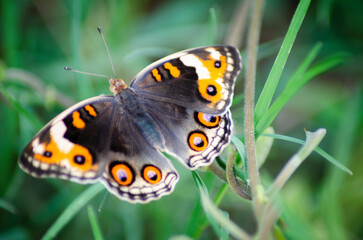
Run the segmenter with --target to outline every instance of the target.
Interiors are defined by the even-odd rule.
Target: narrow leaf
[[[200,193],[202,205],[205,212],[207,216],[210,221],[218,223],[220,226],[226,230],[237,239],[245,239],[250,240],[251,238],[248,233],[247,233],[227,217],[225,215],[221,210],[216,207],[210,199],[206,188],[205,185],[197,173],[193,172],[192,171],[194,181],[197,186]],[[216,233],[219,234],[219,232]]]
[[[51,239],[55,238],[58,233],[86,204],[99,193],[103,190],[104,190],[104,186],[100,184],[94,184],[88,188],[77,197],[63,212],[48,230],[45,234],[42,239],[45,240]]]
[[[306,159],[322,140],[326,133],[326,129],[319,129],[314,132],[310,132],[306,131],[306,141],[304,145],[300,149],[297,153],[292,156],[277,176],[269,190],[270,196],[274,196],[282,188],[305,159]]]
[[[317,147],[314,151],[320,155],[334,165],[340,169],[346,172],[351,175],[353,175],[352,171],[346,167],[337,160],[322,149],[319,147]],[[276,134],[262,134],[262,136],[267,136],[286,141],[297,143],[303,145],[305,142],[302,140],[287,136]]]
[[[255,116],[256,122],[260,122],[259,121],[267,110],[271,102],[283,70],[298,32],[304,19],[310,3],[310,0],[301,0],[293,17],[290,25],[279,52],[276,58],[269,75],[266,81],[265,85],[257,102],[255,110]]]
[[[102,233],[94,208],[90,205],[89,204],[87,211],[88,209],[88,215],[90,222],[92,230],[94,237],[95,240],[102,240],[104,239]]]

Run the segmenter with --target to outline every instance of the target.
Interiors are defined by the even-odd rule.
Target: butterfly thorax
[[[114,95],[116,95],[122,91],[123,90],[127,88],[127,86],[123,80],[119,78],[109,77],[109,80],[108,78],[110,85],[110,91],[114,93]]]
[[[124,111],[125,112],[124,116],[128,116],[127,120],[132,128],[136,128],[133,132],[140,132],[147,143],[151,143],[162,151],[165,147],[165,141],[163,136],[157,123],[147,112],[144,105],[145,105],[144,101],[136,94],[132,88],[125,87],[115,96],[115,100],[120,103],[120,112]]]

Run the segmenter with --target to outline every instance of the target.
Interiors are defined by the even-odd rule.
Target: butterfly
[[[230,109],[235,81],[241,69],[241,59],[239,51],[234,46],[218,45],[190,49],[173,54],[153,63],[140,72],[128,87],[121,79],[109,77],[110,89],[115,95],[111,96],[102,95],[85,100],[67,109],[52,120],[38,132],[22,152],[19,162],[21,168],[30,175],[41,178],[48,177],[65,179],[82,184],[102,182],[109,191],[120,199],[135,203],[145,203],[159,198],[172,192],[179,178],[178,173],[163,152],[167,153],[181,161],[186,167],[192,170],[211,164],[229,142],[233,127]]]

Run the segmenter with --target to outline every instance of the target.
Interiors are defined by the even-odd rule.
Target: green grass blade
[[[257,138],[256,143],[256,155],[257,165],[259,169],[262,167],[269,155],[274,141],[274,139],[269,137],[261,137],[261,136]],[[274,128],[270,127],[263,132],[265,133],[274,134],[275,132]]]
[[[348,58],[348,54],[341,54],[341,53],[330,56],[316,64],[308,70],[306,72],[306,69],[314,59],[320,48],[318,43],[312,50],[290,79],[287,85],[284,90],[281,94],[263,116],[257,124],[256,129],[256,134],[257,136],[263,132],[267,127],[269,127],[280,111],[287,102],[308,82],[315,77],[328,71],[337,66],[346,62]]]
[[[217,224],[223,228],[221,231],[217,230],[216,233],[221,239],[225,236],[225,231],[229,232],[232,235],[237,239],[251,239],[248,233],[247,233],[237,225],[233,222],[219,209],[215,206],[208,196],[208,192],[205,185],[202,180],[197,173],[193,171],[192,173],[194,181],[200,193],[202,205],[205,212],[209,221],[210,221],[212,225]]]
[[[247,176],[243,170],[239,167],[235,165],[233,169],[234,169],[235,174],[240,178],[241,178],[242,181],[246,183],[247,181],[246,175]],[[226,169],[226,161],[220,156],[216,158],[216,161],[219,166],[225,171]]]
[[[77,68],[83,66],[80,52],[81,48],[81,44],[80,35],[82,27],[81,17],[82,13],[83,7],[82,1],[72,1],[71,8],[71,36],[72,64]],[[94,95],[90,86],[90,82],[84,74],[78,74],[76,82],[78,95],[81,99],[85,99],[89,97]],[[102,41],[99,42],[102,44]],[[95,31],[96,33],[96,26]],[[106,55],[106,50],[105,53]]]
[[[231,139],[231,142],[236,146],[237,150],[239,153],[242,160],[243,165],[245,170],[242,176],[239,173],[239,175],[244,182],[247,182],[247,180],[246,180],[248,175],[247,168],[247,163],[246,159],[247,159],[245,146],[241,140],[235,136],[234,135]]]
[[[17,209],[16,208],[12,203],[5,199],[1,198],[0,199],[0,209],[2,209],[6,210],[12,214],[16,214],[17,213]]]
[[[203,192],[206,195],[208,195],[208,191],[206,186],[202,179],[201,179],[197,173],[193,171],[192,173],[193,179],[200,193],[200,196]],[[219,238],[221,239],[221,232],[218,224],[216,220],[215,219],[210,217],[204,208],[202,199],[203,199],[201,195],[201,201],[204,212],[206,212],[206,216],[208,220],[208,221],[212,227]],[[208,197],[209,199],[209,196]]]
[[[319,147],[316,147],[314,151],[320,155],[334,165],[340,169],[351,175],[353,174],[351,170],[346,167],[329,154]],[[302,145],[305,144],[305,141],[295,138],[283,135],[277,134],[262,134],[262,136],[267,136],[286,141],[297,143]]]
[[[322,60],[310,68],[306,73],[301,81],[303,83],[308,80],[317,76],[345,62],[349,59],[350,55],[345,53],[337,53],[335,54],[330,56],[323,60]]]
[[[326,133],[326,129],[320,128],[322,129],[318,129],[314,132],[305,131],[306,135],[306,140],[302,146],[288,161],[281,170],[268,190],[270,197],[274,197],[282,188],[302,163],[311,153],[317,147],[324,137]],[[271,204],[265,211],[269,213],[273,208]]]
[[[94,184],[88,188],[77,197],[63,212],[54,223],[47,231],[43,237],[42,239],[45,240],[51,239],[55,238],[58,233],[87,203],[99,193],[103,190],[104,190],[104,186],[100,184]]]
[[[11,96],[3,86],[0,82],[0,91],[8,100],[13,106],[16,110],[18,112],[26,117],[32,124],[36,129],[40,129],[43,125],[38,119],[27,110],[17,101]]]
[[[244,96],[243,94],[239,94],[235,96],[234,95],[232,102],[232,106],[241,106],[239,105],[243,104]]]
[[[295,82],[304,74],[310,65],[314,60],[318,54],[321,49],[322,45],[321,43],[317,43],[313,48],[308,54],[302,63],[295,72],[288,82],[288,83],[283,92],[275,102],[267,111],[257,123],[256,128],[256,136],[263,132],[272,122],[275,118],[278,113],[284,105],[291,98],[287,97],[293,95],[289,87],[289,85],[293,87]]]
[[[87,211],[88,209],[88,215],[90,222],[92,230],[94,237],[95,240],[102,240],[104,239],[103,236],[99,223],[97,218],[96,213],[94,209],[91,205],[89,205]]]
[[[218,27],[217,24],[217,16],[215,8],[210,8],[209,11],[209,32],[208,45],[211,45],[216,44],[217,38]]]
[[[319,196],[319,203],[317,207],[322,218],[322,228],[328,229],[327,234],[327,239],[349,239],[350,232],[345,225],[345,218],[346,208],[341,206],[342,202],[341,198],[343,193],[344,195],[345,202],[349,203],[349,207],[352,209],[359,209],[361,205],[361,193],[356,186],[356,179],[361,179],[359,166],[354,163],[354,157],[356,146],[360,146],[355,144],[361,141],[361,127],[359,123],[361,119],[359,115],[362,114],[363,102],[362,88],[356,88],[350,97],[344,104],[340,116],[340,120],[336,130],[335,140],[333,146],[333,153],[343,164],[352,166],[356,172],[355,176],[347,178],[344,173],[335,168],[329,168],[323,183],[321,186]],[[356,160],[360,161],[362,154],[358,154],[361,149],[357,151],[358,157]],[[356,219],[360,219],[362,217],[358,214]]]
[[[223,184],[223,185],[219,191],[216,195],[216,196],[214,200],[214,204],[217,206],[219,206],[228,190],[228,186],[227,184]]]
[[[19,2],[13,1],[1,1],[0,14],[0,22],[2,26],[2,33],[1,42],[0,46],[2,50],[2,54],[1,58],[5,60],[9,66],[17,66],[19,63],[19,55],[17,54],[19,45],[22,43],[21,34],[22,29],[20,23],[20,19],[18,16],[18,12]]]
[[[311,0],[301,0],[292,19],[291,23],[288,30],[271,70],[267,79],[264,87],[257,102],[255,109],[255,118],[256,122],[260,122],[259,121],[267,110],[272,100],[274,94],[282,73],[288,57],[297,35],[305,16],[309,6]]]

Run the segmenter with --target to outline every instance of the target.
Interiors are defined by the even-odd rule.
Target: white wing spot
[[[33,151],[33,152],[37,154],[41,154],[41,155],[43,154],[45,150],[44,145],[40,144],[39,139],[40,138],[35,138],[32,143]]]
[[[192,67],[195,67],[197,75],[198,75],[198,79],[209,79],[210,77],[210,73],[209,71],[203,64],[199,59],[199,58],[192,54],[188,54],[181,57],[180,58],[184,65]]]
[[[71,151],[74,146],[74,144],[65,138],[64,137],[65,132],[67,131],[67,127],[65,125],[63,121],[60,121],[56,123],[50,128],[50,134],[52,137],[52,138],[56,144],[60,151],[61,151],[66,154],[67,154]]]
[[[213,48],[207,48],[206,51],[210,52],[212,58],[216,60],[220,60],[221,55],[219,51],[217,51]]]

